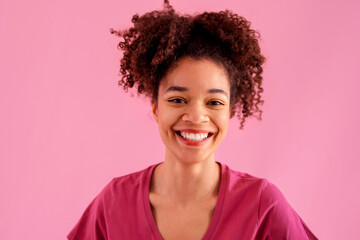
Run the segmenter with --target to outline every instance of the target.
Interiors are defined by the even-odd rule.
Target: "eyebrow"
[[[179,86],[170,86],[166,91],[165,93],[175,91],[184,92],[188,91],[188,88]],[[219,93],[225,95],[227,98],[228,96],[228,95],[224,90],[215,88],[213,88],[208,90],[208,93]]]

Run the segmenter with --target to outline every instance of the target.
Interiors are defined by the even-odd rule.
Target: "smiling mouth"
[[[212,133],[192,133],[177,131],[175,131],[176,134],[182,138],[190,141],[199,142],[204,140],[212,136],[214,134]]]

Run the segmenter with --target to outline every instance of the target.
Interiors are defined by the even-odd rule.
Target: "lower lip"
[[[192,141],[184,138],[175,133],[175,134],[180,140],[182,142],[187,145],[192,146],[199,146],[204,144],[209,141],[209,139],[214,135],[212,135],[208,137],[203,140],[199,141]]]

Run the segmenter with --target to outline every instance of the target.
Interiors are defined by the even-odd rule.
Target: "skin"
[[[188,57],[183,57],[178,61],[176,66],[170,69],[160,83],[157,103],[152,102],[152,111],[154,118],[158,124],[160,135],[166,147],[165,156],[165,161],[155,168],[151,179],[149,200],[152,206],[153,214],[159,230],[164,239],[201,239],[205,233],[210,223],[212,214],[215,207],[220,183],[221,170],[219,165],[215,162],[214,154],[227,132],[230,115],[230,85],[227,73],[222,66],[209,59],[194,60]],[[204,130],[213,134],[204,144],[197,146],[186,145],[175,132],[185,129]]]

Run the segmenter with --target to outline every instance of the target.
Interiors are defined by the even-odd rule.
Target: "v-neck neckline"
[[[201,240],[209,240],[213,234],[218,224],[221,214],[224,202],[226,185],[228,184],[228,167],[224,164],[217,162],[220,165],[221,169],[220,184],[218,196],[214,211],[211,220],[210,224],[205,234]],[[152,213],[151,206],[149,198],[149,191],[151,178],[154,170],[156,166],[161,163],[156,163],[158,164],[153,165],[148,168],[143,180],[144,187],[143,192],[143,199],[145,214],[149,224],[151,230],[156,240],[162,240],[162,238]]]

